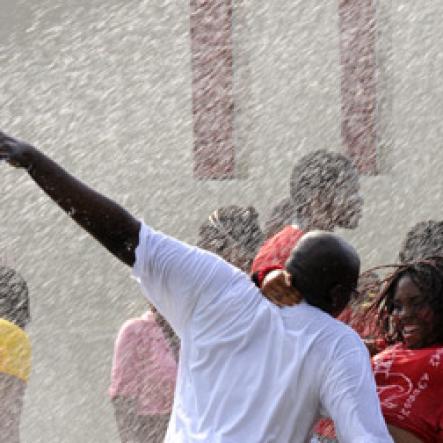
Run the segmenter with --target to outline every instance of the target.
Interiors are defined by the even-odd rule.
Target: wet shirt
[[[279,232],[265,242],[258,251],[252,265],[251,272],[255,273],[267,268],[274,266],[279,266],[284,267],[286,261],[289,257],[293,249],[301,237],[303,236],[304,232],[298,228],[292,225],[288,225]]]
[[[187,245],[153,230],[142,223],[133,272],[146,296],[173,327],[181,340],[181,351],[173,409],[166,438],[166,443],[237,443],[241,442],[256,443],[268,442],[289,443],[308,441],[313,424],[323,409],[335,419],[344,443],[392,442],[381,414],[367,350],[355,332],[322,311],[303,302],[299,305],[280,309],[264,298],[248,276],[215,255]]]
[[[376,355],[373,359],[373,368],[383,413],[387,423],[410,432],[426,443],[437,442],[443,442],[443,345],[420,349],[409,350],[402,344],[397,344]]]
[[[140,318],[131,319],[124,323],[118,334],[115,345],[111,381],[109,392],[111,398],[113,399],[119,396],[131,398],[137,401],[137,414],[144,416],[170,413],[174,394],[177,367],[174,356],[161,328],[156,322],[153,314],[149,312]]]
[[[28,381],[31,369],[31,346],[29,338],[27,334],[22,328],[7,320],[0,318],[0,372],[13,376],[26,382]]]

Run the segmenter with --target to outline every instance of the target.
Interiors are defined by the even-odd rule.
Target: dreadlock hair
[[[407,233],[401,247],[399,254],[399,258],[402,263],[406,263],[415,260],[424,259],[425,257],[438,256],[443,256],[443,221],[426,220],[428,221],[422,221],[414,225]]]
[[[339,153],[322,150],[316,150],[302,157],[293,168],[290,180],[290,193],[294,206],[295,213],[299,218],[303,218],[305,209],[310,203],[314,195],[320,195],[327,205],[332,202],[338,189],[343,181],[343,179],[353,173],[357,176],[358,174],[355,166],[349,158]]]
[[[235,205],[229,205],[215,210],[199,228],[199,237],[204,240],[205,244],[211,243],[211,246],[206,248],[219,255],[224,256],[225,251],[232,246],[238,246],[243,249],[248,259],[250,264],[254,257],[258,248],[262,242],[264,237],[258,221],[258,214],[255,208],[251,206],[245,208]]]
[[[381,280],[379,276],[374,270],[370,269],[360,274],[359,279],[357,285],[357,295],[350,302],[350,306],[355,309],[363,311],[370,306],[380,292],[381,284]]]
[[[27,285],[24,279],[14,270],[5,266],[0,266],[0,317],[14,323],[23,329],[30,320],[30,309],[28,289]]]
[[[382,282],[379,275],[374,270],[370,269],[362,273],[359,277],[357,285],[357,290],[349,302],[347,307],[338,318],[340,320],[352,327],[358,333],[362,339],[373,339],[380,337],[380,334],[375,315],[368,315],[368,311],[372,306],[380,290]]]
[[[388,344],[399,342],[401,338],[398,331],[394,330],[392,325],[391,318],[394,308],[394,295],[400,279],[407,275],[421,291],[425,297],[436,318],[436,324],[439,329],[437,332],[437,342],[443,342],[443,256],[436,256],[398,265],[386,266],[396,268],[383,282],[381,291],[370,309],[376,311],[378,315],[378,326],[383,336]]]

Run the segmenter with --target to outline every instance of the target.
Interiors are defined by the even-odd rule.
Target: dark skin
[[[349,302],[352,292],[356,289],[360,268],[360,261],[357,253],[353,247],[335,234],[322,231],[311,231],[302,237],[293,251],[286,264],[286,270],[291,276],[291,286],[297,289],[309,303],[321,309],[334,317],[338,316]]]
[[[41,188],[52,199],[80,225],[116,257],[124,263],[132,267],[135,261],[135,249],[138,243],[138,238],[140,223],[122,207],[113,201],[98,193],[71,175],[60,166],[31,145],[0,132],[0,160],[4,159],[14,166],[26,169],[32,178]]]
[[[438,343],[438,335],[439,329],[438,320],[421,289],[415,284],[411,277],[406,274],[398,280],[394,294],[392,318],[395,326],[399,331],[403,341],[409,349],[418,349],[433,345]]]

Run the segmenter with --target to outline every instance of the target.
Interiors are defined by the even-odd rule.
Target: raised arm
[[[138,243],[140,224],[136,219],[123,208],[111,200],[90,188],[67,172],[61,167],[33,146],[0,132],[0,160],[5,160],[14,166],[24,168],[38,185],[72,218],[114,255],[120,260],[130,266],[134,265],[135,257],[135,249]]]

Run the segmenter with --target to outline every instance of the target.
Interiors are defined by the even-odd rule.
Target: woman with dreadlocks
[[[434,443],[443,442],[443,263],[443,257],[436,257],[398,265],[395,271],[386,279],[381,291],[368,313],[371,317],[375,311],[378,316],[378,324],[385,340],[390,346],[372,358],[373,369],[383,414],[395,443]],[[316,429],[319,441],[330,442],[335,441],[332,423],[323,421]]]
[[[393,345],[373,358],[373,368],[384,416],[390,428],[391,433],[397,442],[443,442],[443,262],[443,257],[417,261],[399,267],[388,280],[375,305],[379,313],[379,319],[386,341]]]
[[[31,368],[31,347],[29,338],[24,329],[30,319],[28,289],[25,280],[14,270],[5,266],[0,266],[0,443],[19,443],[19,428],[24,396]]]

